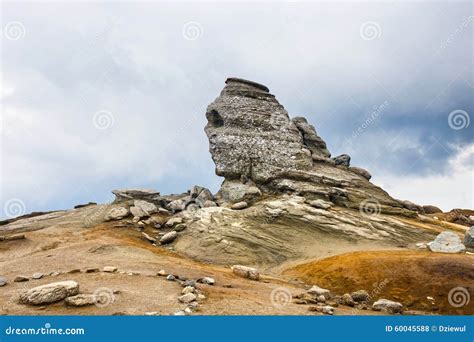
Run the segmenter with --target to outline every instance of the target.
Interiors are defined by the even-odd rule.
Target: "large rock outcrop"
[[[350,158],[347,154],[331,159],[331,155],[324,141],[317,133],[314,127],[303,117],[290,118],[286,110],[269,91],[267,87],[257,83],[236,78],[229,78],[219,97],[208,106],[206,114],[208,122],[205,128],[209,141],[211,154],[216,166],[216,174],[225,178],[218,196],[222,202],[236,202],[244,199],[248,201],[249,194],[257,196],[261,193],[292,193],[307,197],[328,200],[343,206],[358,208],[364,200],[370,200],[377,204],[379,210],[386,212],[407,212],[399,201],[393,199],[386,192],[369,182],[370,173],[360,168],[349,167]],[[239,189],[239,195],[232,194],[228,189]]]

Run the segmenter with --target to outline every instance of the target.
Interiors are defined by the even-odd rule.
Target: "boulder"
[[[257,269],[240,265],[235,265],[231,267],[231,268],[234,274],[238,275],[238,276],[258,281],[260,278],[260,274]]]
[[[423,209],[426,214],[429,214],[442,213],[442,210],[439,208],[435,206],[431,205],[426,205],[422,206]]]
[[[362,168],[358,167],[349,167],[349,170],[359,175],[368,180],[370,180],[372,177],[372,175],[366,170]]]
[[[141,216],[149,216],[157,212],[157,207],[155,204],[142,200],[135,200],[134,202],[134,206],[139,209],[145,213],[146,214]]]
[[[392,301],[385,299],[380,299],[373,303],[372,308],[375,311],[384,311],[390,313],[399,313],[402,311],[403,307],[402,303]]]
[[[423,208],[423,207],[412,202],[407,200],[405,200],[401,202],[406,209],[419,212],[420,213],[424,213]]]
[[[170,243],[175,240],[178,235],[179,234],[175,231],[170,231],[172,232],[167,233],[160,238],[160,243],[162,244],[166,244]]]
[[[67,297],[79,294],[79,284],[74,281],[70,280],[66,281],[52,283],[36,287],[23,292],[20,296],[20,302],[24,304],[35,305],[40,305],[52,303],[63,300]]]
[[[464,243],[465,247],[472,248],[474,248],[474,226],[471,226],[466,232],[464,238]]]
[[[455,233],[450,231],[446,231],[441,233],[437,236],[433,242],[429,243],[429,248],[432,252],[449,253],[460,253],[465,251],[465,247],[458,235]]]
[[[349,155],[345,154],[342,154],[338,156],[331,159],[335,162],[335,165],[339,165],[343,166],[348,167],[350,166],[350,162],[351,158]]]
[[[127,216],[129,215],[129,211],[127,208],[123,207],[113,207],[113,208],[109,210],[105,216],[105,221],[118,220],[122,219]]]
[[[327,299],[329,299],[331,296],[330,290],[325,289],[320,287],[316,285],[313,285],[308,291],[307,289],[307,293],[316,297],[323,296]]]
[[[359,303],[363,302],[367,302],[369,300],[370,296],[368,292],[364,290],[359,290],[351,293],[351,296],[354,301]]]
[[[246,183],[243,183],[239,180],[225,180],[222,184],[220,189],[217,195],[222,201],[227,202],[235,203],[243,201],[246,201],[251,203],[258,199],[262,194],[261,190],[251,181],[247,181]]]
[[[166,208],[172,212],[174,213],[176,212],[185,210],[187,202],[186,199],[176,199],[167,204]]]
[[[90,305],[94,305],[96,303],[96,299],[94,295],[92,294],[77,294],[79,295],[72,296],[65,298],[65,304],[72,306],[78,307]]]

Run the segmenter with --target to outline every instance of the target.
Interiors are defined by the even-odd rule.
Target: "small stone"
[[[236,210],[240,210],[244,209],[248,207],[248,203],[244,201],[236,203],[235,203],[231,205],[231,209]]]
[[[191,286],[187,286],[182,290],[182,294],[184,295],[190,293],[194,293],[195,289],[195,288]]]
[[[342,154],[340,155],[331,159],[334,160],[334,161],[336,165],[340,165],[348,167],[350,166],[350,162],[351,158],[349,155],[345,154]]]
[[[310,306],[309,308],[309,311],[313,311],[320,312],[325,314],[332,315],[334,314],[334,308],[331,306],[327,305],[321,306],[323,305],[318,305],[314,306]]]
[[[188,307],[187,306],[184,310],[185,314],[186,314],[188,315],[192,313],[192,310]]]
[[[100,271],[100,269],[98,268],[86,268],[85,273],[95,273]]]
[[[181,224],[176,224],[178,225],[174,226],[173,230],[177,232],[182,231],[185,229],[186,229],[186,224],[182,223],[179,223]]]
[[[200,278],[200,282],[204,284],[210,285],[214,285],[215,281],[213,278],[209,277],[205,277],[201,279]]]
[[[137,226],[141,228],[145,227],[145,223],[143,221],[139,221],[137,224]]]
[[[322,288],[318,287],[320,286],[313,285],[308,291],[307,289],[307,293],[316,296],[323,296],[327,299],[329,299],[331,296],[330,291],[326,289]]]
[[[178,298],[179,301],[183,303],[189,303],[196,300],[197,296],[193,293],[188,293],[179,297]]]
[[[76,273],[80,273],[82,271],[79,269],[74,269],[70,270],[66,273],[72,274]]]
[[[106,266],[103,268],[103,272],[112,273],[117,272],[118,268],[116,267],[110,266]]]
[[[202,294],[198,294],[197,297],[198,300],[202,300],[206,299],[206,296]]]
[[[165,225],[170,228],[178,224],[180,224],[184,222],[183,218],[181,217],[174,217],[167,221]]]
[[[174,281],[176,278],[174,275],[170,274],[166,277],[166,280],[170,281]]]
[[[247,278],[253,280],[259,280],[260,276],[260,275],[257,269],[240,265],[235,265],[231,267],[231,268],[234,274],[235,274],[241,277]]]
[[[0,276],[0,287],[5,286],[8,282],[6,278]]]
[[[367,302],[369,299],[369,294],[367,291],[363,290],[357,290],[359,291],[352,292],[351,295],[352,299],[356,302],[360,303],[363,302]]]
[[[72,296],[65,298],[65,304],[72,306],[78,307],[90,305],[94,305],[96,303],[96,299],[94,295],[92,294],[77,294],[79,295]]]
[[[161,270],[156,274],[159,276],[167,276],[167,275],[166,271],[162,269],[163,270]]]
[[[177,316],[184,316],[187,314],[182,310],[180,310],[176,312],[172,315]]]
[[[156,239],[144,232],[142,232],[142,234],[148,241],[152,243],[156,243],[157,239]]]
[[[157,223],[155,225],[154,223],[154,228],[157,229],[161,229],[161,224]]]
[[[49,275],[54,277],[60,275],[60,273],[56,271],[54,271],[50,273],[51,274]]]
[[[25,276],[19,275],[21,276],[17,276],[14,278],[14,282],[24,282],[29,281],[29,278]]]
[[[379,300],[374,303],[373,302],[372,308],[373,310],[378,311],[383,311],[391,313],[400,313],[402,310],[403,306],[401,303],[392,301],[385,299],[379,299]]]
[[[175,231],[170,231],[172,232],[167,233],[160,238],[160,243],[162,244],[166,244],[171,242],[175,240],[178,235],[179,234]]]
[[[189,280],[185,280],[183,283],[184,288],[185,287],[189,286],[191,287],[195,287],[196,285],[196,281],[191,279],[187,279]]]
[[[317,296],[317,301],[321,303],[325,303],[326,301],[326,297],[324,295],[321,295]]]
[[[37,272],[33,274],[32,279],[41,279],[43,276],[43,274],[41,273]]]
[[[156,316],[160,315],[160,313],[156,311],[152,311],[154,312],[145,312],[144,315],[147,316]]]

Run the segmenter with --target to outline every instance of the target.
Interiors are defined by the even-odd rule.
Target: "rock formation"
[[[363,169],[350,166],[350,156],[344,154],[332,159],[325,142],[318,135],[314,127],[303,117],[290,118],[286,110],[269,91],[267,87],[257,83],[237,78],[229,78],[219,97],[208,106],[206,114],[208,122],[205,128],[209,141],[211,154],[216,166],[216,174],[225,178],[218,196],[219,200],[225,202],[238,202],[257,198],[262,193],[290,193],[327,200],[349,207],[358,207],[362,201],[369,199],[374,201],[380,206],[380,210],[390,212],[397,211],[402,212],[403,204],[392,198],[385,192],[368,181],[371,177],[370,173]]]

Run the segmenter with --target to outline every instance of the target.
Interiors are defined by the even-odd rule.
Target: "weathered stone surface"
[[[326,144],[317,134],[314,126],[308,123],[306,118],[302,117],[295,117],[291,119],[297,128],[301,133],[303,139],[303,143],[306,148],[311,152],[311,155],[323,158],[329,158],[331,155],[327,148]]]
[[[170,219],[165,223],[166,227],[173,227],[178,224],[180,224],[184,222],[184,219],[181,217],[174,217]]]
[[[308,201],[308,204],[313,207],[316,208],[324,209],[326,210],[332,207],[333,205],[333,203],[326,201],[318,199],[316,200],[312,200]]]
[[[115,220],[119,220],[124,218],[124,217],[128,216],[129,212],[129,211],[127,208],[123,207],[113,207],[113,208],[109,210],[105,216],[105,221]]]
[[[32,275],[32,279],[41,279],[44,275],[41,273],[37,272]]]
[[[210,285],[214,285],[215,281],[214,278],[208,277],[204,277],[199,280],[199,282],[200,282],[204,284]]]
[[[350,166],[350,162],[351,158],[350,156],[346,154],[343,154],[333,158],[334,161],[336,165],[339,165],[348,167]]]
[[[399,313],[402,311],[403,307],[402,303],[392,301],[385,299],[380,299],[373,303],[372,308],[373,310],[378,311],[384,311],[390,313]]]
[[[161,244],[165,244],[170,243],[175,240],[178,235],[179,234],[175,231],[170,231],[172,232],[167,233],[160,238],[160,242]]]
[[[238,210],[244,209],[248,207],[248,203],[244,201],[243,201],[241,202],[240,202],[232,204],[231,209]]]
[[[239,265],[235,265],[231,267],[234,274],[235,274],[241,277],[247,278],[253,280],[259,280],[260,278],[260,274],[257,269],[245,266]]]
[[[254,182],[250,181],[243,183],[239,180],[226,180],[222,184],[220,189],[217,195],[223,202],[229,202],[234,203],[243,201],[252,202],[260,197],[262,194],[261,190],[256,186]]]
[[[447,253],[459,253],[465,251],[465,247],[462,243],[460,237],[455,233],[450,231],[446,231],[439,234],[433,242],[429,243],[429,249],[434,252]]]
[[[326,305],[314,305],[316,306],[311,306],[307,309],[310,311],[313,311],[320,312],[325,314],[332,315],[334,314],[334,309],[332,306]]]
[[[134,203],[134,207],[139,209],[140,210],[144,213],[141,217],[145,216],[149,216],[152,214],[157,212],[157,208],[155,204],[142,200],[135,200]]]
[[[356,303],[355,302],[351,296],[350,294],[346,293],[342,296],[341,301],[341,303],[344,305],[352,307],[355,306]]]
[[[74,281],[62,281],[39,286],[23,292],[20,296],[20,302],[24,304],[37,305],[47,304],[59,301],[64,299],[69,296],[77,295],[79,291],[79,284]]]
[[[173,229],[173,230],[178,232],[180,231],[184,231],[182,230],[186,229],[186,224],[182,223],[175,225]]]
[[[474,248],[474,226],[471,226],[466,232],[464,238],[464,245],[469,248]]]
[[[80,307],[82,306],[93,305],[96,303],[96,299],[94,295],[92,294],[77,294],[79,295],[72,296],[65,298],[65,303],[70,306]]]
[[[364,290],[359,290],[351,293],[351,296],[354,301],[359,303],[362,302],[366,302],[368,301],[370,297],[368,292]]]
[[[188,293],[183,295],[179,297],[178,296],[178,300],[183,303],[187,303],[186,304],[196,300],[197,298],[197,296],[193,293]]]
[[[426,214],[430,214],[441,213],[442,211],[441,209],[433,205],[424,205],[422,208]]]
[[[363,177],[368,180],[370,180],[372,177],[372,175],[366,170],[362,168],[358,167],[349,167],[349,170]]]
[[[116,190],[111,191],[115,196],[116,197],[115,202],[120,202],[129,200],[134,199],[151,200],[160,196],[160,193],[157,191],[149,189],[120,189]]]

